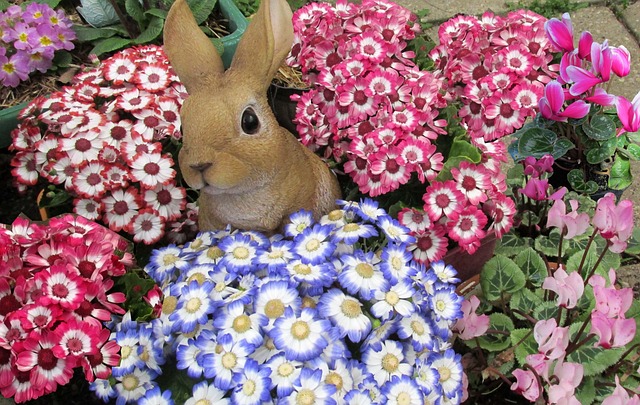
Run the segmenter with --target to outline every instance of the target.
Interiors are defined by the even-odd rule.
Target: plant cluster
[[[633,229],[633,203],[627,199],[617,203],[611,192],[596,202],[573,193],[567,194],[565,187],[554,193],[546,178],[554,161],[548,156],[538,161],[529,158],[523,165],[527,185],[520,190],[519,207],[522,222],[513,229],[519,236],[507,234],[496,254],[484,267],[480,275],[480,292],[471,296],[462,305],[464,316],[455,327],[460,337],[470,349],[464,356],[470,383],[469,395],[473,398],[492,385],[486,380],[507,383],[511,389],[531,402],[542,400],[551,404],[630,403],[631,398],[638,402],[637,349],[640,339],[636,334],[640,303],[634,301],[632,288],[617,288],[615,271],[620,265],[620,254],[625,250]]]
[[[28,79],[31,73],[37,71],[44,73],[52,66],[55,52],[61,50],[70,50],[74,49],[73,41],[76,37],[71,22],[62,10],[54,10],[48,5],[34,2],[27,5],[24,10],[20,6],[14,5],[7,8],[4,12],[0,12],[0,85],[8,87],[16,87],[22,82]]]
[[[552,71],[553,48],[544,31],[545,18],[530,11],[519,10],[502,17],[486,11],[481,18],[473,16],[457,16],[443,23],[438,30],[439,45],[430,52],[435,64],[435,70],[445,78],[444,86],[450,97],[461,104],[459,115],[471,138],[481,138],[488,142],[511,134],[522,126],[527,118],[535,116],[539,99],[542,97],[544,85],[557,75]]]
[[[100,220],[112,230],[132,235],[135,242],[153,244],[167,234],[171,241],[182,242],[195,234],[197,209],[193,203],[188,204],[187,193],[175,168],[173,156],[179,151],[181,137],[179,109],[186,96],[186,91],[171,68],[165,54],[159,46],[150,45],[130,48],[77,75],[73,84],[49,96],[35,99],[19,116],[20,122],[12,134],[13,142],[10,148],[16,152],[12,162],[12,173],[21,187],[35,186],[41,178],[50,184],[45,201],[52,206],[64,204],[72,200],[74,212],[91,220]]]
[[[359,203],[342,201],[343,208],[331,212],[316,223],[307,210],[293,214],[283,233],[268,237],[256,232],[223,230],[203,233],[182,247],[172,245],[156,250],[145,270],[159,287],[149,300],[159,317],[149,321],[137,321],[130,314],[114,325],[113,339],[122,347],[121,363],[113,369],[113,380],[96,380],[91,387],[103,399],[117,398],[117,402],[197,404],[201,401],[250,404],[273,403],[419,403],[426,402],[460,403],[463,379],[460,357],[450,348],[451,326],[459,319],[461,297],[455,293],[455,269],[440,262],[427,267],[415,263],[407,249],[412,236],[371,199]]]
[[[47,224],[35,223],[23,218],[16,219],[10,227],[0,226],[0,392],[4,398],[12,398],[17,402],[24,402],[55,391],[69,382],[76,368],[82,368],[87,382],[110,377],[112,366],[118,366],[120,359],[120,347],[110,339],[111,332],[104,325],[114,315],[124,315],[125,294],[114,289],[116,282],[132,265],[132,256],[127,251],[128,243],[117,234],[81,217],[68,214],[51,219]]]
[[[565,13],[562,20],[550,19],[545,27],[548,38],[559,53],[560,61],[559,77],[545,85],[544,96],[539,99],[539,112],[537,118],[516,133],[512,149],[516,158],[530,156],[538,158],[545,154],[552,154],[560,167],[567,172],[566,177],[572,189],[587,194],[592,194],[607,188],[617,190],[626,189],[632,182],[630,160],[640,160],[640,136],[636,133],[640,127],[640,92],[631,102],[624,97],[607,93],[607,88],[615,76],[624,77],[630,72],[630,53],[624,46],[616,47],[609,45],[607,39],[601,43],[596,42],[588,31],[582,32],[577,48],[574,44],[573,29],[569,14]]]
[[[486,232],[494,230],[498,236],[510,229],[513,204],[503,193],[506,188],[499,164],[506,152],[502,145],[471,139],[457,120],[454,105],[449,106],[441,90],[444,78],[416,66],[409,45],[420,29],[416,16],[404,8],[384,0],[368,0],[359,5],[340,1],[334,6],[320,3],[307,5],[294,14],[294,44],[288,63],[301,68],[304,78],[312,88],[299,97],[296,118],[298,132],[303,143],[331,161],[337,170],[349,175],[342,183],[349,200],[361,195],[375,197],[395,215],[401,207],[411,207],[398,219],[410,229],[417,242],[412,247],[415,259],[421,262],[440,261],[450,244],[457,243],[469,253],[475,252]]]

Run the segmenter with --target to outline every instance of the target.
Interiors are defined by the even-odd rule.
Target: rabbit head
[[[291,213],[303,208],[310,210],[318,217],[332,209],[340,195],[336,179],[324,162],[297,141],[293,135],[279,126],[267,102],[266,95],[270,82],[289,51],[293,40],[292,12],[285,0],[262,0],[260,7],[239,43],[230,67],[226,72],[220,57],[210,40],[199,28],[185,0],[178,0],[173,4],[166,21],[164,31],[164,47],[170,61],[189,94],[181,109],[183,145],[179,155],[179,164],[183,176],[189,186],[200,191],[200,229],[220,229],[228,224],[240,229],[251,229],[271,232],[281,227]]]

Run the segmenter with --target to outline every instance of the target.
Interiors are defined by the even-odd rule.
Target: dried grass
[[[302,78],[302,74],[300,70],[291,67],[285,64],[283,64],[276,73],[274,81],[277,85],[284,87],[299,89],[308,89],[309,87]]]

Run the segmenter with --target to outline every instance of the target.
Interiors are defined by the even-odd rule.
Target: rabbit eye
[[[253,108],[249,107],[243,111],[241,119],[241,127],[243,132],[247,134],[252,135],[257,133],[260,127],[260,123],[258,118]]]

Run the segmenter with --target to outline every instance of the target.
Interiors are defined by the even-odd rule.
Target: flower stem
[[[582,268],[586,259],[587,253],[588,253],[592,243],[597,233],[597,229],[594,229],[594,230],[588,241],[586,246],[580,263],[577,270],[579,274],[582,274]],[[586,284],[586,279],[585,281],[585,286]]]
[[[603,249],[602,253],[601,253],[593,267],[584,280],[584,282],[585,286],[586,286],[589,280],[595,273],[596,270],[599,265],[603,259],[608,249],[608,247],[604,249]]]

